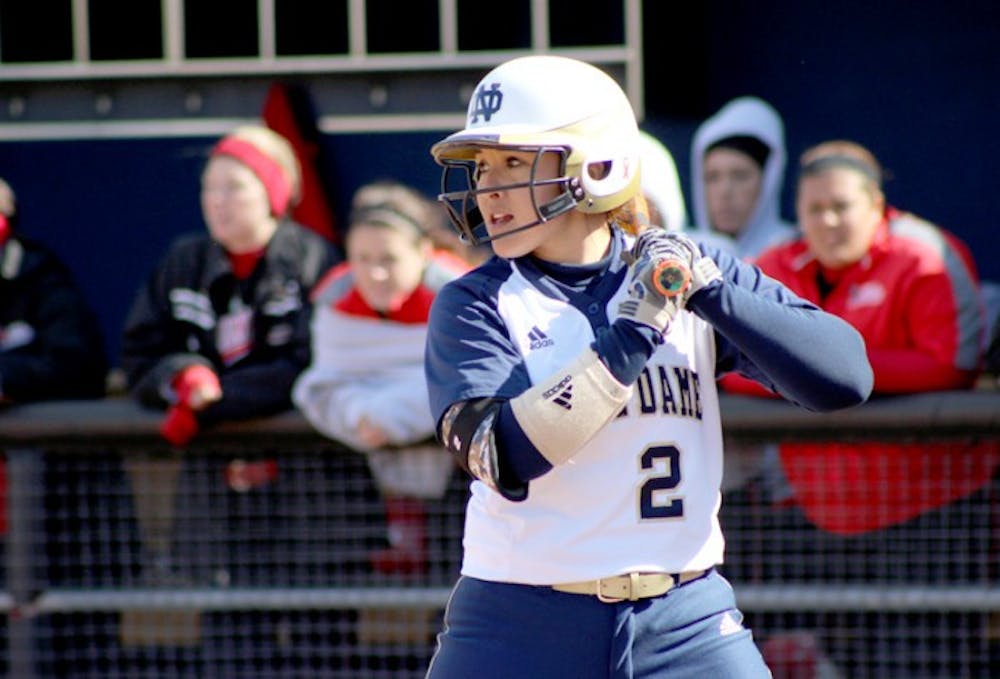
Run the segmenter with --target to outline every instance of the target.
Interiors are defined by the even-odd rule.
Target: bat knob
[[[657,263],[654,269],[652,277],[653,284],[657,291],[667,299],[681,294],[690,286],[691,274],[686,264],[678,260],[670,259]]]

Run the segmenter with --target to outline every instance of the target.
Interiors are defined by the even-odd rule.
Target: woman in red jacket
[[[954,440],[917,443],[873,440],[844,442],[785,442],[778,446],[780,460],[762,480],[763,490],[784,492],[786,502],[757,516],[732,494],[730,511],[722,514],[737,579],[842,583],[926,582],[960,584],[988,581],[996,555],[988,534],[996,489],[990,484],[1000,458],[997,443]],[[806,299],[851,323],[863,335],[874,376],[873,397],[972,387],[980,366],[985,324],[975,267],[967,247],[950,233],[918,217],[886,205],[880,165],[868,150],[852,142],[832,141],[811,148],[801,157],[796,206],[801,237],[761,252],[756,262],[761,269]],[[815,657],[822,644],[801,629],[790,635],[775,635],[764,645],[763,653],[772,669],[796,667],[792,658]],[[831,636],[827,642],[832,656],[857,657],[868,653],[865,640]],[[774,396],[761,383],[731,373],[723,379],[723,388],[731,392]],[[974,614],[952,620],[956,639],[975,644],[981,621]],[[964,650],[943,643],[938,657],[944,668]],[[753,528],[757,521],[766,528],[767,555],[760,554],[761,534]],[[886,621],[875,613],[861,624],[874,629]],[[905,652],[895,660],[905,664]]]
[[[918,217],[887,205],[881,188],[881,167],[870,151],[850,141],[830,141],[811,148],[801,158],[796,207],[802,237],[762,252],[755,263],[801,296],[850,322],[864,336],[875,379],[874,394],[884,395],[971,388],[981,366],[985,324],[976,270],[967,247],[951,233]],[[998,463],[997,445],[948,443],[784,443],[780,448],[782,467],[798,504],[811,522],[828,532],[844,536],[861,534],[902,523],[975,492],[987,485]],[[749,379],[730,376],[723,381],[727,391],[763,395],[772,393]],[[950,548],[939,544],[939,559],[947,557]]]

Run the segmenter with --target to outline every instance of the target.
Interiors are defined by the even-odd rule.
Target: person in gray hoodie
[[[783,122],[777,111],[768,103],[756,97],[746,96],[733,99],[700,125],[693,137],[691,153],[691,188],[694,217],[693,226],[696,233],[713,242],[726,241],[731,252],[744,259],[752,258],[765,248],[796,235],[794,226],[780,217],[780,201],[786,162],[786,154]]]
[[[733,99],[700,125],[693,136],[691,151],[691,184],[694,237],[717,246],[744,260],[751,260],[767,248],[797,235],[797,228],[780,217],[780,200],[786,165],[786,153],[783,120],[771,105],[757,97],[745,96]],[[772,502],[778,502],[791,492],[781,467],[776,445],[771,443],[752,443],[727,438],[722,489],[733,500],[723,507],[722,519],[730,522],[734,507],[745,507],[746,500],[735,493],[758,476],[766,494]],[[739,542],[740,524],[736,523],[734,543]]]

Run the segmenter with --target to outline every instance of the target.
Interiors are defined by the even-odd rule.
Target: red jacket
[[[967,247],[953,235],[913,215],[890,208],[871,248],[860,262],[837,272],[823,272],[834,284],[822,298],[819,282],[821,266],[801,239],[765,250],[756,262],[764,272],[786,284],[793,291],[852,324],[864,336],[875,379],[874,394],[881,395],[970,388],[980,365],[985,323],[975,266]],[[926,443],[914,444],[863,442],[859,443],[783,443],[780,448],[783,466],[800,504],[813,523],[838,534],[859,533],[895,524],[974,492],[989,480],[1000,458],[997,444]],[[722,379],[723,388],[730,392],[774,396],[757,383],[733,374]]]

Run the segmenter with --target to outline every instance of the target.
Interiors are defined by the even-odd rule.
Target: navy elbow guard
[[[442,419],[440,430],[441,439],[463,470],[509,500],[515,502],[527,499],[527,483],[512,482],[502,478],[499,455],[494,436],[494,428],[504,401],[500,399],[485,398],[456,403],[449,407]]]

